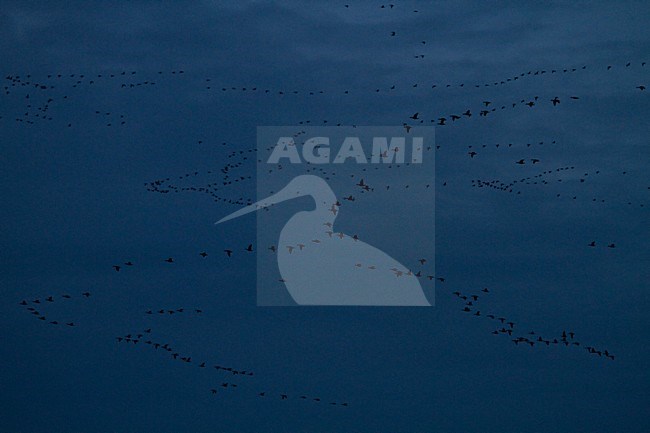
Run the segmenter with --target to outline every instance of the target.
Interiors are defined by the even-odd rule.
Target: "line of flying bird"
[[[118,72],[90,74],[78,73],[67,74],[51,73],[38,79],[30,74],[11,74],[4,77],[8,82],[4,87],[4,96],[9,96],[21,89],[29,92],[22,95],[26,101],[24,110],[21,115],[14,115],[14,121],[22,123],[32,125],[39,120],[54,120],[49,113],[50,104],[62,101],[69,101],[68,91],[63,96],[53,95],[60,90],[61,85],[68,85],[70,89],[85,85],[92,87],[101,83],[113,81],[117,78],[122,80],[134,78],[138,71],[122,71]],[[587,64],[580,67],[550,68],[524,72],[511,77],[487,83],[468,85],[464,83],[440,85],[435,84],[414,83],[403,87],[412,89],[419,88],[480,88],[503,85],[527,77],[550,75],[557,73],[569,73],[586,70]],[[220,86],[222,92],[232,91],[262,94],[291,95],[306,95],[313,96],[326,94],[325,90],[283,90],[264,88],[257,86]],[[140,80],[135,82],[129,81],[119,83],[120,89],[132,89],[151,86],[156,84],[153,78]],[[171,75],[178,76],[188,76],[183,69],[182,70],[160,71],[155,76],[159,78]],[[372,89],[362,90],[339,90],[343,94],[349,94],[356,91],[378,93],[382,92],[382,87]],[[35,108],[29,97],[41,97],[45,102]],[[628,68],[634,65],[647,66],[645,61],[630,62],[618,67]],[[212,89],[212,78],[205,78],[206,89]],[[446,123],[447,117],[438,117],[437,124],[442,126]],[[611,64],[597,68],[607,71],[613,70],[614,66]],[[383,90],[391,92],[398,88],[396,83]],[[453,114],[448,116],[451,121],[458,120],[461,115]],[[554,106],[560,103],[559,97],[555,97],[551,100]],[[486,116],[491,110],[480,110],[479,115]],[[634,87],[645,92],[646,86],[641,84]],[[126,120],[121,118],[119,125],[126,125]],[[108,127],[118,124],[114,122],[106,122]],[[523,101],[524,104],[534,104],[534,101]],[[7,115],[0,114],[0,121]],[[68,121],[67,126],[72,127],[73,123]],[[65,80],[71,80],[71,83],[64,83]],[[425,57],[421,54],[415,58]]]
[[[593,346],[587,346],[576,340],[574,332],[564,330],[561,334],[554,336],[543,336],[534,331],[519,331],[520,326],[516,323],[503,316],[491,312],[487,313],[479,309],[478,300],[484,296],[492,292],[487,288],[482,288],[479,293],[469,294],[465,294],[459,291],[454,291],[453,294],[463,303],[462,312],[470,314],[475,317],[480,318],[486,318],[496,323],[496,327],[491,333],[498,336],[508,336],[514,344],[518,346],[541,347],[554,345],[568,347],[582,347],[590,354],[596,355],[614,360],[616,356],[605,349],[600,349]]]
[[[66,302],[76,298],[86,299],[90,298],[91,294],[89,291],[85,291],[80,294],[74,295],[66,293],[59,295],[49,295],[41,298],[37,298],[30,301],[24,299],[19,302],[19,305],[24,308],[26,312],[32,315],[37,319],[52,325],[61,325],[71,327],[75,326],[75,321],[63,321],[56,319],[48,319],[44,313],[40,311],[48,304],[54,304],[57,300]]]
[[[170,343],[166,343],[156,341],[151,337],[152,331],[151,327],[140,332],[125,334],[115,338],[118,343],[137,345],[139,343],[152,348],[161,353],[167,353],[170,359],[186,364],[195,366],[200,369],[212,369],[218,371],[227,373],[238,378],[254,377],[254,372],[247,369],[238,369],[231,367],[225,366],[221,363],[217,364],[203,360],[199,361],[193,360],[191,355],[184,354],[172,347]],[[316,396],[309,396],[304,394],[298,395],[290,395],[286,392],[270,391],[266,390],[262,391],[254,391],[256,397],[263,398],[270,398],[274,397],[283,400],[293,399],[310,401],[314,403],[318,403],[322,402],[332,406],[338,406],[347,407],[350,403],[343,401],[326,401],[320,397]],[[210,393],[214,395],[224,393],[226,389],[230,390],[241,389],[243,385],[231,381],[227,382],[222,381],[220,384],[210,389]]]

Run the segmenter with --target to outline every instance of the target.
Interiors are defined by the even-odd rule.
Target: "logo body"
[[[398,184],[407,181],[432,184],[435,172],[433,127],[412,128],[409,134],[401,127],[312,127],[300,130],[295,127],[259,127],[258,131],[257,166],[257,202],[224,217],[219,224],[255,211],[257,219],[257,275],[258,305],[349,306],[431,306],[433,297],[432,288],[423,289],[422,272],[415,269],[417,262],[405,263],[390,253],[391,238],[404,245],[408,244],[409,236],[393,224],[404,216],[397,214],[393,197],[399,189]],[[428,188],[426,200],[433,201],[434,188]],[[378,234],[380,240],[381,248],[372,242]],[[418,188],[413,187],[413,200],[417,200]],[[395,185],[390,192],[391,179]]]

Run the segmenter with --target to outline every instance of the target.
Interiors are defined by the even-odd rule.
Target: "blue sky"
[[[79,2],[59,3],[3,1],[0,10],[0,113],[2,206],[0,256],[2,267],[0,432],[273,431],[648,432],[649,377],[647,368],[648,290],[648,89],[650,39],[645,2],[499,2],[392,2],[290,2]],[[425,257],[437,277],[433,308],[257,307],[255,256],[244,249],[257,238],[254,214],[216,226],[212,223],[242,207],[190,189],[159,195],[146,186],[157,179],[180,188],[196,188],[223,181],[222,167],[245,180],[219,188],[218,197],[234,201],[256,200],[256,161],[238,152],[256,148],[256,127],[266,125],[393,125],[412,124],[415,111],[428,127],[447,117],[436,130],[435,169],[409,175],[410,190],[400,189],[400,175],[367,175],[376,184],[391,180],[393,189],[366,195],[336,220],[341,231],[358,234],[406,264]],[[573,332],[578,345],[512,343],[513,337],[559,339],[562,331]],[[491,334],[504,326],[486,315],[491,313],[515,323],[513,336]],[[481,296],[469,315],[454,291]],[[278,209],[280,218],[308,205],[306,198]],[[255,372],[253,376],[214,369],[214,365]],[[435,200],[422,191],[425,184],[435,185]],[[512,192],[477,185],[509,184]],[[141,341],[137,344],[115,340],[129,334]],[[171,353],[145,341],[170,345]],[[171,358],[192,356],[189,364]]]

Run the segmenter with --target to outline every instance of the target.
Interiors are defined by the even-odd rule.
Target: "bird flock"
[[[210,170],[204,172],[194,171],[176,177],[177,181],[191,180],[203,176],[213,177],[213,180],[203,185],[192,184],[187,186],[182,186],[172,183],[172,177],[154,180],[144,184],[148,191],[162,194],[188,192],[208,194],[214,201],[240,206],[253,204],[254,200],[252,196],[234,198],[225,194],[229,188],[254,179],[250,174],[237,176],[233,174],[236,170],[247,167],[246,163],[251,161],[247,155],[256,153],[257,149],[236,150],[228,154],[229,159],[239,157],[233,162],[229,161],[217,172]],[[577,170],[577,166],[563,166],[542,170],[537,173],[506,181],[498,179],[470,179],[470,187],[492,189],[519,195],[526,186],[576,183],[584,184],[601,174],[601,170],[594,170],[585,172],[577,178],[571,174],[566,177],[559,177],[563,173],[571,173]],[[368,186],[363,184],[361,190],[357,189],[358,184],[349,185],[351,193],[344,193],[348,197],[354,197],[355,192],[362,193],[399,188],[404,190],[418,188],[425,191],[434,185],[430,182],[415,184],[406,182],[400,185],[390,184]],[[338,173],[306,162],[304,173],[321,175],[327,181]],[[407,163],[374,164],[371,168],[365,167],[359,170],[362,175],[370,170],[377,171],[411,166]],[[588,197],[571,194],[565,195],[556,192],[555,198],[567,198],[574,200],[585,199],[592,202],[605,203],[607,199],[599,197]],[[512,164],[522,166],[526,165],[539,166],[543,162],[538,158],[521,158],[511,161]],[[644,202],[621,201],[617,196],[616,201],[620,204],[624,203],[629,206],[646,207]],[[502,145],[495,143],[493,149],[517,149],[517,145],[510,143]],[[469,145],[467,154],[470,159],[478,158],[479,153],[475,150],[473,145]],[[524,144],[528,148],[545,145],[543,140],[534,144],[530,142]],[[267,169],[266,173],[283,170],[283,164],[277,164],[274,169]],[[612,174],[623,176],[628,175],[627,170]],[[491,146],[483,143],[480,147],[481,152]],[[443,187],[447,186],[447,181],[443,180],[439,185]],[[440,150],[442,145],[435,145],[436,150]],[[432,147],[427,147],[424,151],[431,151]],[[349,175],[353,179],[357,176],[353,173]],[[263,159],[257,159],[258,164],[262,163]],[[222,174],[221,178],[215,177],[218,173]],[[550,144],[557,145],[554,139]]]
[[[109,89],[134,91],[146,88],[154,88],[158,84],[169,83],[169,79],[186,79],[197,81],[197,77],[189,78],[190,74],[183,70],[149,72],[124,70],[117,72],[91,73],[49,73],[39,77],[31,74],[12,74],[5,76],[4,98],[19,98],[12,101],[17,104],[22,99],[22,108],[18,108],[12,113],[0,113],[0,121],[13,118],[15,122],[26,125],[33,125],[41,121],[51,121],[55,119],[52,110],[58,106],[69,105],[71,100],[85,96],[82,92],[107,86]],[[630,61],[623,64],[605,64],[588,66],[547,68],[522,72],[502,79],[480,83],[427,83],[419,82],[407,84],[394,83],[384,87],[333,90],[277,89],[254,85],[245,86],[215,85],[214,78],[203,78],[202,83],[205,91],[211,92],[217,90],[222,94],[226,94],[236,92],[237,96],[248,95],[274,95],[280,97],[291,96],[300,97],[305,96],[314,97],[332,94],[356,96],[366,94],[374,94],[396,92],[402,89],[418,91],[422,89],[436,90],[498,87],[525,79],[566,74],[573,74],[592,69],[614,74],[620,69],[639,68],[645,69],[646,61]],[[464,118],[468,120],[474,113],[481,117],[486,117],[495,111],[524,106],[531,108],[542,103],[544,99],[537,95],[502,104],[497,107],[490,101],[484,101],[475,109],[465,108],[455,113],[433,115],[429,123],[441,126],[452,124]],[[94,114],[108,116],[104,119],[106,127],[123,126],[127,124],[126,114],[122,113],[112,115],[101,109],[96,109]],[[561,99],[557,94],[547,98],[549,103],[554,107],[567,100],[577,100],[579,96],[571,95]],[[423,123],[424,119],[420,112],[416,112],[403,123],[407,129],[412,126],[409,121]],[[323,120],[312,124],[346,125],[350,123],[349,119],[335,122]],[[630,86],[641,93],[647,89],[643,83]],[[69,128],[75,126],[75,122],[70,119],[62,123]],[[301,120],[297,124],[309,124],[310,120]],[[417,54],[415,58],[424,58],[424,54]],[[426,46],[425,41],[419,45]]]
[[[533,347],[558,346],[584,348],[588,353],[613,360],[615,356],[606,349],[584,344],[574,338],[576,333],[564,331],[560,334],[552,336],[543,336],[533,331],[519,331],[520,326],[494,311],[479,310],[479,301],[492,293],[487,287],[475,292],[464,292],[454,290],[450,293],[463,303],[462,312],[493,321],[496,326],[491,334],[510,337],[513,344]],[[39,309],[45,303],[68,302],[75,298],[88,299],[92,294],[86,291],[75,296],[69,294],[51,295],[29,301],[24,299],[18,304],[36,318],[51,325],[75,326],[74,321],[49,320]],[[131,333],[115,337],[118,343],[143,344],[168,353],[171,359],[192,364],[192,356],[183,354],[173,349],[169,343],[150,339],[151,327],[139,332]],[[446,277],[431,275],[423,268],[428,261],[425,257],[418,260],[421,268],[416,271],[409,269],[389,269],[397,277],[416,277],[424,281],[446,283]],[[181,314],[201,315],[203,310],[198,308],[173,307],[175,308],[150,308],[142,313],[146,316],[154,316],[169,317]],[[216,364],[212,366],[215,370],[222,370],[236,376],[254,376],[252,370],[240,369]],[[308,247],[306,244],[284,245],[290,253],[299,252]],[[335,233],[325,223],[324,233],[331,238],[347,236],[341,233]],[[376,270],[374,264],[364,263],[355,263],[354,267]],[[247,246],[236,250],[251,253],[256,250],[250,242]],[[229,248],[223,250],[223,255],[228,258],[232,257],[234,250]],[[200,369],[211,363],[207,361],[194,362]],[[300,399],[307,399],[319,403],[321,398],[300,396]],[[235,383],[222,383],[223,388],[237,388]],[[266,249],[275,255],[278,246],[272,245]],[[610,242],[602,246],[611,249],[616,248],[616,243]],[[166,263],[176,263],[172,256],[161,260]],[[196,254],[204,259],[209,255],[205,250]],[[118,273],[123,267],[119,265],[112,265],[112,269]],[[349,406],[344,402],[331,402],[331,405]],[[131,261],[125,261],[124,266],[132,267],[136,265]],[[587,245],[594,248],[601,243],[593,241]],[[259,391],[256,396],[263,397],[267,395],[266,391]],[[287,394],[275,393],[282,399],[288,399]],[[320,241],[316,239],[311,242],[316,248]],[[359,240],[358,235],[351,235],[352,239]]]
[[[19,306],[25,310],[26,312],[44,323],[55,326],[59,325],[61,326],[72,327],[76,326],[74,320],[66,319],[61,319],[58,317],[53,317],[44,311],[51,308],[51,304],[57,304],[61,303],[66,304],[74,303],[78,299],[86,300],[91,297],[91,293],[88,290],[76,295],[73,295],[66,293],[58,295],[50,295],[30,300],[23,299],[19,302]]]
[[[431,97],[461,90],[476,100],[471,104],[438,113],[433,106],[412,107],[395,119],[408,135],[419,126],[453,127],[492,120],[501,113],[523,112],[528,114],[537,110],[561,110],[584,102],[585,97],[574,93],[552,94],[539,93],[486,99],[477,95],[483,88],[502,90],[515,83],[565,76],[578,77],[588,71],[612,75],[624,70],[647,70],[645,61],[638,59],[621,63],[586,64],[528,70],[495,79],[452,81],[439,79],[381,82],[370,77],[362,86],[336,85],[325,88],[281,87],[259,83],[231,83],[201,73],[183,69],[148,71],[141,70],[34,74],[11,74],[6,76],[2,93],[4,112],[0,112],[0,126],[7,122],[29,127],[45,123],[71,128],[79,127],[130,130],[129,111],[118,112],[98,103],[86,117],[66,117],[66,108],[75,107],[75,101],[87,100],[92,91],[102,90],[143,95],[182,82],[225,105],[229,98],[248,98],[256,102],[322,100],[333,95],[344,103],[357,97],[377,95]],[[442,143],[423,150],[434,153],[457,152],[470,164],[480,164],[487,155],[504,155],[503,165],[523,172],[508,179],[464,179],[471,188],[504,192],[516,197],[538,186],[563,185],[584,186],[606,170],[584,170],[576,166],[549,162],[531,152],[562,145],[555,138],[537,137],[533,140],[461,145]],[[448,287],[455,283],[426,267],[434,261],[423,257],[410,269],[378,269],[374,263],[355,262],[353,267],[389,272],[396,278],[417,278],[426,284],[442,285],[459,303],[458,313],[489,324],[491,334],[518,348],[534,350],[580,350],[604,360],[619,359],[608,349],[589,343],[567,328],[552,334],[542,334],[487,305],[495,289],[463,290]],[[279,389],[258,389],[254,381],[259,374],[249,367],[233,367],[217,361],[200,358],[156,333],[154,323],[146,329],[113,337],[120,347],[144,347],[175,363],[210,372],[212,385],[205,392],[218,397],[243,392],[256,400],[273,399],[348,408],[348,399],[326,397],[317,392],[292,394]],[[192,137],[193,142],[201,145],[209,143],[229,151],[219,169],[186,171],[179,175],[161,177],[144,183],[146,191],[159,194],[198,193],[219,204],[246,206],[255,201],[249,184],[253,182],[255,165],[264,162],[260,154],[271,150],[221,142],[216,144],[206,137]],[[344,181],[347,189],[330,209],[335,215],[342,208],[358,204],[364,198],[391,190],[427,192],[448,185],[448,180],[390,182],[382,177],[372,178],[372,172],[404,170],[410,163],[391,162],[362,168]],[[229,260],[238,255],[249,257],[260,248],[275,255],[281,248],[294,255],[319,245],[325,239],[349,237],[357,242],[359,235],[345,235],[324,222],[321,237],[291,245],[256,245],[250,242],[211,249],[197,247],[193,254],[198,261]],[[49,313],[54,305],[77,306],[92,299],[90,290],[74,294],[55,294],[19,300],[18,306],[44,325],[71,328],[78,326],[73,317],[62,317]],[[184,262],[173,256],[161,256],[149,261],[138,258],[122,258],[106,265],[107,272],[122,275],[137,271],[144,262],[182,268]],[[146,320],[174,320],[180,316],[199,316],[205,314],[202,306],[152,306],[141,311]],[[295,138],[307,135],[307,126],[360,126],[362,119],[336,119],[319,117],[291,121],[296,127]],[[430,42],[419,36],[405,53],[408,61],[421,64],[430,57]],[[305,162],[304,174],[317,174],[326,180],[344,176],[335,170]],[[605,249],[613,255],[626,246],[613,239],[595,239],[584,247]],[[561,191],[555,197],[609,204],[610,198]],[[399,44],[404,35],[397,29],[382,29],[382,36],[387,44]],[[646,95],[646,83],[628,83],[629,90]],[[390,3],[377,6],[387,12],[401,10],[401,5]],[[286,166],[277,164],[271,168],[266,165],[266,174],[282,173]],[[342,11],[350,13],[357,9],[355,5],[345,4]],[[644,207],[645,203],[625,201],[628,206]],[[627,176],[627,171],[619,170],[616,175]],[[241,184],[248,195],[237,188]]]
[[[335,406],[346,407],[350,404],[346,401],[309,394],[293,395],[281,390],[255,390],[241,384],[238,379],[255,376],[252,369],[237,368],[206,360],[197,361],[196,356],[178,350],[170,343],[154,338],[155,333],[152,326],[143,330],[124,334],[115,337],[115,341],[123,346],[138,346],[148,347],[157,352],[165,355],[173,361],[195,366],[200,369],[209,369],[232,376],[229,381],[222,381],[209,390],[211,394],[226,394],[240,388],[244,394],[257,398],[305,401],[315,404],[320,403],[327,406]],[[66,319],[52,318],[42,311],[46,309],[46,304],[63,303],[70,303],[77,299],[87,300],[92,296],[88,290],[79,294],[73,295],[66,293],[58,295],[48,295],[31,300],[23,299],[17,304],[29,314],[46,324],[68,327],[78,326],[74,320]],[[143,312],[143,316],[149,318],[160,317],[173,318],[182,315],[198,316],[204,313],[204,309],[195,307],[189,308],[184,307],[162,308],[148,308]],[[254,244],[250,244],[241,248],[227,248],[222,250],[220,255],[228,259],[241,252],[247,254],[255,252]],[[138,269],[138,264],[131,260],[112,265],[111,269],[116,272],[123,272],[128,269]],[[178,263],[173,256],[159,260],[171,266]],[[201,251],[195,255],[205,260],[210,254],[205,251]]]
[[[255,376],[253,370],[246,368],[237,368],[207,360],[199,360],[194,356],[177,349],[171,343],[152,337],[152,326],[141,331],[128,333],[115,337],[116,342],[124,345],[148,347],[172,360],[183,364],[192,365],[199,369],[209,369],[230,375],[231,379],[221,378],[209,391],[213,396],[226,395],[241,390],[252,398],[302,401],[330,406],[349,407],[348,401],[329,398],[325,399],[320,396],[307,393],[293,395],[280,390],[255,390],[243,385],[239,379]],[[588,354],[612,360],[617,357],[607,349],[586,344],[576,339],[574,332],[565,330],[557,335],[541,335],[535,331],[521,330],[522,326],[488,308],[479,309],[480,301],[491,293],[487,287],[475,293],[456,290],[450,293],[463,303],[461,311],[474,317],[486,319],[494,323],[492,334],[498,336],[507,336],[511,342],[520,347],[552,347],[583,348]],[[25,299],[19,302],[20,306],[40,321],[51,325],[76,326],[74,321],[49,320],[41,311],[43,304],[59,302],[70,302],[76,298],[87,299],[91,297],[91,293],[87,291],[77,295],[63,294],[46,296],[29,301]],[[426,281],[445,284],[447,278],[428,273],[424,267],[428,262],[427,258],[418,259],[420,267],[417,271],[408,269],[389,269],[397,277],[414,277]],[[165,308],[149,308],[142,313],[147,317],[174,317],[180,315],[200,315],[204,312],[202,308],[167,307]],[[257,249],[250,243],[244,247],[222,249],[221,256],[231,258],[236,252],[251,253]],[[128,260],[110,266],[115,272],[138,267],[134,261]],[[291,253],[298,252],[309,246],[303,244],[283,246]],[[323,233],[330,237],[346,235],[332,232],[333,227],[325,225]],[[355,267],[376,270],[375,266],[368,263],[354,263]],[[372,191],[371,187],[361,180],[356,185],[362,191]],[[159,258],[159,260],[170,265],[178,264],[174,257]],[[195,256],[205,259],[212,254],[200,249]],[[280,246],[272,245],[266,249],[274,255]],[[316,248],[320,240],[314,238],[312,243]],[[615,243],[610,243],[605,246],[611,249],[616,247]],[[592,241],[588,246],[595,247],[600,243]],[[351,239],[358,240],[358,235],[351,235]]]
[[[515,345],[523,347],[538,348],[555,346],[559,347],[584,348],[588,353],[611,360],[615,360],[615,355],[604,349],[586,345],[577,340],[574,332],[564,330],[556,335],[549,335],[543,336],[533,330],[520,330],[521,326],[505,317],[493,312],[479,309],[480,304],[479,300],[489,295],[492,292],[487,288],[483,288],[475,293],[469,292],[454,291],[453,294],[459,301],[463,303],[462,312],[477,318],[487,319],[492,322],[493,326],[492,334],[496,336],[508,337]]]
[[[293,395],[284,391],[272,390],[254,390],[247,384],[242,384],[241,380],[255,376],[253,371],[245,369],[239,369],[205,360],[198,360],[191,355],[175,349],[169,342],[158,341],[152,335],[152,328],[148,328],[139,332],[135,332],[116,337],[117,344],[134,346],[138,345],[150,348],[173,361],[192,366],[198,369],[210,370],[212,377],[222,373],[218,378],[210,379],[216,383],[209,391],[212,395],[227,395],[232,392],[243,392],[251,397],[264,398],[274,398],[280,400],[294,400],[325,404],[331,406],[349,407],[349,403],[345,401],[327,400],[319,396],[307,394]],[[164,313],[171,312],[178,312],[184,308],[173,310],[160,310]],[[223,373],[229,378],[224,378]]]

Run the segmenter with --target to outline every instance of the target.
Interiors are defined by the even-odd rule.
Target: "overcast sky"
[[[390,2],[173,2],[0,2],[0,181],[4,204],[0,212],[1,316],[0,431],[103,432],[403,431],[488,432],[648,432],[649,380],[647,359],[650,180],[648,105],[650,34],[648,2],[465,2],[433,3]],[[254,213],[216,226],[212,223],[257,199],[256,127],[267,125],[319,126],[336,125],[435,126],[435,150],[425,153],[423,166],[344,172],[355,202],[343,201],[336,230],[357,235],[413,269],[445,280],[421,279],[433,308],[257,307],[256,254],[244,251],[249,244],[261,252]],[[311,205],[306,197],[276,208],[278,222]],[[510,325],[488,317],[489,313],[513,322],[513,336],[498,331]],[[361,177],[376,190],[363,194],[355,184]],[[342,180],[335,166],[314,173]],[[253,376],[214,369],[214,365],[255,372]],[[454,293],[480,296],[464,313],[467,302]],[[563,345],[562,331],[576,333]],[[115,339],[130,334],[138,343]]]

